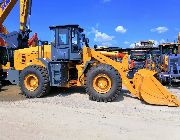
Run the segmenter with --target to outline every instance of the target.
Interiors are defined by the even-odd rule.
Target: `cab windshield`
[[[162,48],[162,53],[165,54],[169,55],[170,54],[177,54],[178,52],[178,47],[175,45],[171,46],[161,46]]]
[[[146,53],[144,52],[137,51],[139,52],[131,52],[131,53],[130,59],[133,60],[137,60],[135,61],[140,60],[145,60],[146,58]]]

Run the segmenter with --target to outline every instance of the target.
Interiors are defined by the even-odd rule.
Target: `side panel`
[[[7,80],[11,82],[13,84],[18,85],[19,83],[19,71],[15,70],[9,69],[7,73],[8,73],[7,78]]]
[[[45,66],[39,59],[40,58],[44,58],[51,59],[51,47],[50,45],[46,45],[43,47],[34,47],[22,49],[16,50],[14,53],[14,68],[17,70],[22,70],[28,66],[32,65],[36,65]]]
[[[69,76],[68,75],[68,64],[66,63],[54,62],[50,62],[49,64],[49,68],[48,68],[49,70],[49,74],[50,78],[51,86],[55,86],[66,87],[68,83]]]
[[[49,59],[45,59],[41,58],[38,60],[41,61],[44,65],[47,68],[49,77],[50,85],[51,86],[66,87],[68,87],[69,77],[69,67],[67,62],[51,61]]]
[[[61,60],[69,60],[70,50],[69,48],[56,48],[56,46],[52,46],[52,51],[51,49],[52,53],[52,60],[56,60],[54,61]]]

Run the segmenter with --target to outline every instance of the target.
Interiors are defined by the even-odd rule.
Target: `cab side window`
[[[68,35],[68,30],[67,29],[61,30],[63,29],[59,30],[58,35],[58,45],[68,45],[69,43],[69,41],[68,38],[69,40]]]
[[[79,39],[79,34],[78,36],[79,32],[75,30],[73,30],[72,33],[72,53],[76,53],[79,52],[80,48],[79,50],[79,44],[80,40]]]

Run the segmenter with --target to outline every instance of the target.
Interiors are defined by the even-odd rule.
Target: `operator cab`
[[[176,43],[163,43],[165,44],[160,44],[159,47],[162,53],[162,54],[167,55],[178,54],[178,44]]]
[[[147,55],[147,51],[143,50],[132,50],[130,53],[130,59],[136,61],[142,61],[146,60]]]
[[[52,60],[55,61],[79,61],[81,60],[81,56],[82,46],[84,45],[85,35],[84,33],[83,35],[83,29],[78,26],[80,25],[65,25],[61,26],[51,26],[50,29],[51,30],[53,31],[54,39],[54,40],[52,43],[52,51],[51,49],[52,55]]]

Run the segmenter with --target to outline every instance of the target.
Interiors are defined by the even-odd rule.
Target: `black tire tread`
[[[21,85],[23,85],[24,78],[23,80],[22,77],[23,79],[22,74],[20,74],[20,78],[18,79],[20,79],[20,88],[24,95],[28,98],[39,98],[44,96],[48,93],[50,89],[49,80],[48,73],[47,69],[41,66],[35,65],[31,65],[24,69],[25,71],[32,68],[33,69],[40,72],[43,78],[43,81],[44,83],[41,88],[41,92],[39,92],[37,96],[32,96],[26,92],[24,92],[24,90],[22,86]]]
[[[89,98],[89,99],[94,101],[101,102],[109,102],[113,101],[119,97],[122,87],[122,82],[121,77],[118,72],[118,71],[113,68],[112,66],[105,64],[99,64],[95,66],[92,66],[88,72],[86,73],[85,80],[85,87],[87,94],[88,92]],[[90,84],[88,78],[92,77],[92,73],[95,71],[97,72],[95,73],[102,72],[106,72],[104,73],[108,72],[111,73],[111,79],[115,79],[116,83],[116,86],[113,93],[111,93],[108,97],[104,97],[100,94],[98,94],[94,92],[92,92],[92,88],[94,87],[90,87]]]

